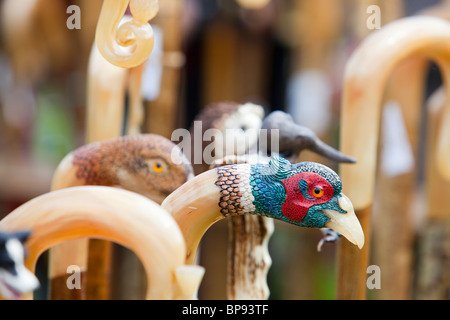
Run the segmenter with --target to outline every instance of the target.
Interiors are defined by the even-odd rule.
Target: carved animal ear
[[[30,231],[20,231],[22,232],[18,232],[13,235],[13,236],[19,240],[22,244],[27,240],[31,233]]]

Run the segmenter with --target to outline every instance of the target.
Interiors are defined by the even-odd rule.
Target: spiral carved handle
[[[104,0],[101,12],[99,18],[96,31],[96,43],[101,54],[112,64],[120,67],[131,68],[142,64],[149,56],[153,48],[154,42],[154,33],[148,21],[155,17],[159,9],[158,0]],[[132,16],[124,16],[128,5],[129,4]]]

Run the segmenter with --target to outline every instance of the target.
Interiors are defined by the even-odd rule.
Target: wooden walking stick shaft
[[[267,299],[269,295],[269,289],[266,281],[268,270],[271,264],[271,258],[268,249],[268,242],[274,229],[273,221],[266,217],[252,216],[244,216],[233,217],[229,219],[229,242],[234,245],[230,245],[228,261],[227,295],[228,299],[234,300],[247,299]],[[240,276],[237,280],[236,276]]]
[[[450,59],[450,24],[443,20],[430,17],[411,17],[396,21],[371,34],[353,54],[346,67],[343,92],[341,126],[341,151],[355,157],[358,162],[350,166],[341,166],[340,174],[345,185],[344,190],[352,200],[356,210],[365,224],[364,233],[370,233],[370,215],[374,192],[381,104],[386,82],[394,67],[402,60],[414,54],[424,55],[436,60],[441,67],[446,78]],[[357,287],[362,288],[367,266],[367,254],[364,250],[355,255],[344,250],[340,259],[340,269],[344,270],[349,266],[342,264],[350,262],[359,271],[355,273],[347,272],[339,278],[338,288],[342,288],[348,283],[358,283]],[[337,295],[344,299],[356,296],[350,292],[342,291]],[[367,245],[365,250],[370,250]],[[357,295],[362,298],[362,293]]]
[[[365,209],[354,211],[364,231],[366,241],[364,247],[360,250],[354,246],[345,241],[341,241],[338,245],[338,254],[337,285],[337,289],[336,299],[341,300],[361,300],[366,298],[366,267],[369,260],[370,236],[370,230],[371,208],[367,208]]]
[[[427,103],[428,124],[426,174],[425,176],[427,212],[423,226],[420,231],[417,249],[417,257],[416,278],[414,290],[414,298],[419,300],[430,299],[436,300],[441,299],[449,299],[450,270],[447,263],[450,258],[450,226],[448,223],[450,220],[450,197],[442,195],[450,195],[450,181],[445,179],[438,169],[437,162],[437,152],[438,134],[444,106],[448,100],[442,87],[430,97]]]

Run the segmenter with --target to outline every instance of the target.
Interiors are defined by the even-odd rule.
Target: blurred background
[[[161,71],[145,93],[145,119],[142,131],[160,134],[169,138],[174,128],[188,128],[199,111],[209,103],[221,101],[251,102],[262,105],[267,113],[273,110],[284,110],[292,114],[297,122],[312,129],[328,144],[339,148],[339,120],[341,87],[346,60],[361,41],[373,31],[367,27],[369,5],[378,5],[381,10],[381,27],[391,21],[420,13],[446,2],[434,0],[272,0],[261,10],[247,10],[233,0],[161,0],[159,14],[151,23],[158,28],[156,40],[161,42],[162,57],[154,62]],[[102,0],[0,0],[0,218],[28,200],[49,191],[52,174],[62,157],[85,142],[86,93],[87,67]],[[273,262],[268,277],[271,299],[333,299],[335,295],[335,245],[326,245],[319,254],[315,248],[321,236],[320,231],[303,229],[277,222],[269,246]],[[403,293],[386,293],[390,284],[383,282],[381,290],[370,290],[369,298],[449,299],[449,261],[448,230],[437,241],[448,244],[435,253],[440,263],[428,282],[418,281],[421,272],[420,229],[414,227],[408,243],[411,250]],[[223,220],[208,230],[202,245],[202,264],[207,270],[199,295],[199,299],[225,299],[226,263],[227,225]],[[424,85],[424,102],[441,83],[439,69],[430,63]],[[81,8],[81,28],[71,30],[66,27],[67,7],[74,4]],[[420,187],[425,181],[424,161],[417,164],[414,182]],[[322,162],[337,170],[337,165],[305,152],[300,159]],[[419,156],[425,152],[425,135],[416,143]]]

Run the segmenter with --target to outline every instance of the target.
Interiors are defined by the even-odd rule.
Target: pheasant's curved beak
[[[354,211],[353,205],[348,197],[341,193],[338,199],[339,207],[347,213],[343,213],[338,211],[328,209],[322,210],[324,214],[328,216],[330,219],[325,225],[326,228],[330,228],[334,230],[342,235],[346,238],[352,243],[356,245],[362,250],[365,240],[363,231]]]

